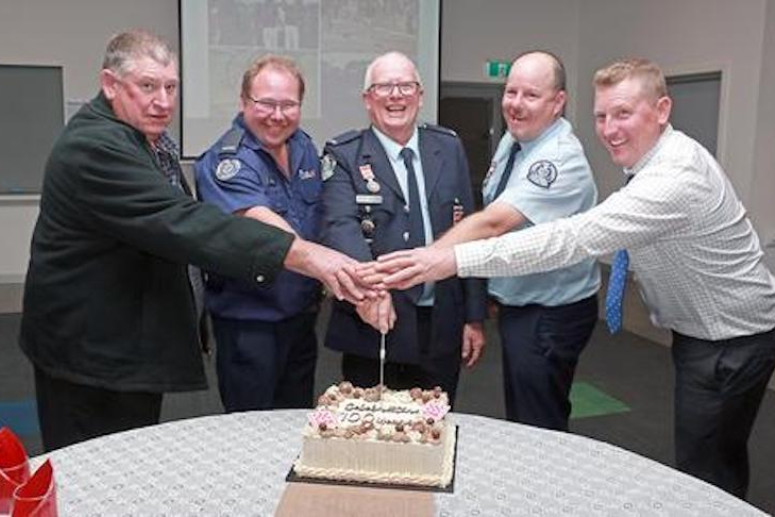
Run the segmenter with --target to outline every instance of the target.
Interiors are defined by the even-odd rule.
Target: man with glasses
[[[255,61],[244,73],[240,96],[241,110],[230,128],[195,164],[198,193],[202,200],[217,205],[225,212],[250,217],[311,240],[318,239],[321,209],[319,201],[322,184],[317,151],[309,136],[299,128],[305,84],[301,72],[291,59],[275,56],[265,56]],[[205,303],[210,313],[217,345],[217,371],[221,399],[227,412],[277,408],[303,408],[312,406],[317,348],[315,326],[321,295],[321,286],[316,280],[285,270],[271,286],[257,286],[244,280],[224,278],[214,273],[207,275]]]
[[[323,243],[362,261],[369,261],[384,253],[429,244],[474,208],[465,152],[459,139],[452,130],[416,122],[424,91],[415,64],[403,54],[390,52],[375,59],[367,68],[362,96],[371,124],[369,128],[349,132],[329,141],[325,147],[322,167],[324,216]],[[341,352],[343,377],[358,386],[373,386],[379,382],[380,333],[387,334],[385,381],[387,387],[401,389],[417,386],[429,388],[439,385],[454,401],[461,360],[470,367],[479,359],[484,342],[482,324],[485,314],[484,283],[479,280],[460,280],[455,278],[407,290],[395,291],[356,306],[346,303],[334,303],[325,345]]]
[[[52,149],[44,176],[39,215],[31,243],[31,257],[25,284],[20,346],[34,365],[37,403],[43,447],[48,451],[105,434],[158,423],[163,393],[207,388],[196,322],[197,315],[187,267],[189,263],[250,283],[265,284],[275,280],[282,267],[322,280],[336,295],[358,301],[365,296],[354,273],[357,262],[293,234],[249,218],[227,215],[217,208],[189,197],[173,141],[165,134],[176,106],[178,85],[177,58],[166,43],[145,31],[132,31],[116,35],[109,41],[101,70],[99,94],[74,115]]]

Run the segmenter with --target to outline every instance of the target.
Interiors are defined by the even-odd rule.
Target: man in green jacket
[[[34,366],[39,419],[44,449],[50,450],[108,433],[158,423],[163,392],[206,389],[193,293],[189,282],[188,263],[241,280],[269,283],[283,267],[321,280],[337,298],[358,301],[371,292],[358,282],[353,259],[249,218],[226,215],[216,207],[192,200],[182,175],[175,145],[165,133],[176,107],[178,83],[177,58],[164,41],[143,31],[130,31],[114,36],[108,45],[100,75],[101,92],[72,118],[52,150],[46,166],[39,214],[32,240],[30,262],[26,279],[20,345]]]

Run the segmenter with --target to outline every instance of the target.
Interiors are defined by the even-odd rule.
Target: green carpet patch
[[[582,418],[627,412],[631,410],[625,403],[603,392],[591,384],[583,382],[577,382],[572,385],[570,396],[572,407],[571,418]]]

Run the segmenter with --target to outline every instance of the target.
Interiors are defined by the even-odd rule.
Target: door
[[[455,130],[461,139],[467,155],[471,176],[472,187],[477,209],[482,208],[481,189],[483,180],[488,170],[491,159],[501,135],[504,125],[500,110],[501,85],[442,83],[439,104],[439,124]]]

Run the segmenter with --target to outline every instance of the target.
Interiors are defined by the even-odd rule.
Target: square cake
[[[449,408],[447,395],[438,387],[432,390],[415,389],[399,391],[387,389],[354,387],[347,381],[328,388],[318,401],[318,405],[309,416],[303,432],[303,444],[301,453],[294,465],[294,472],[302,477],[373,483],[445,487],[450,484],[454,472],[455,427],[446,418]]]

